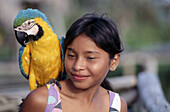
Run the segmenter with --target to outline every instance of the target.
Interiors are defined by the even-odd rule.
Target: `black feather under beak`
[[[15,31],[15,35],[17,40],[22,46],[26,47],[25,43],[29,40],[28,37],[28,36],[25,32]]]

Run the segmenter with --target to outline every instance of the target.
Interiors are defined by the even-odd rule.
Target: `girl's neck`
[[[95,102],[95,101],[98,97],[99,96],[104,92],[104,90],[100,85],[100,84],[94,86],[87,89],[80,89],[75,87],[69,79],[64,81],[66,83],[62,83],[61,81],[62,89],[64,90],[61,90],[61,93],[69,97],[70,98],[77,100],[79,100],[83,102],[85,102],[89,104],[93,103],[91,102]]]

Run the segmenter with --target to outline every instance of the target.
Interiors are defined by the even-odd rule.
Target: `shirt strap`
[[[58,90],[56,84],[52,83],[54,84],[48,84],[46,85],[48,89],[48,101],[45,112],[51,112],[56,105],[60,99],[59,91]]]
[[[109,91],[110,97],[110,110],[114,110],[115,112],[115,108],[118,112],[120,112],[121,107],[121,103],[119,94],[117,93],[111,92],[113,91]]]

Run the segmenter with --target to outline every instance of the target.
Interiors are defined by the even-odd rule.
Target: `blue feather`
[[[64,62],[65,55],[64,50],[64,42],[65,38],[63,37],[61,37],[60,42],[62,52],[62,56],[63,66],[63,71],[61,80],[67,79],[66,78],[66,74]]]
[[[23,76],[27,79],[29,79],[29,76],[24,72],[22,64],[23,64],[22,61],[22,57],[24,50],[25,47],[23,46],[21,46],[19,50],[19,64],[20,70]]]

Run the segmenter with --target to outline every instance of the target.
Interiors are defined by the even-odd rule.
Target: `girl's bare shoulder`
[[[127,104],[125,100],[121,97],[120,96],[121,102],[121,111],[119,112],[127,112]]]
[[[46,86],[45,86],[38,88],[29,93],[24,101],[23,106],[22,104],[21,112],[38,112],[36,111],[40,112],[42,111],[44,112],[47,104],[48,98],[48,90]]]

